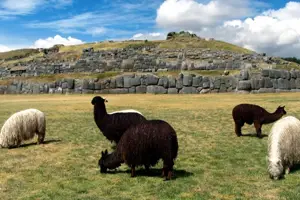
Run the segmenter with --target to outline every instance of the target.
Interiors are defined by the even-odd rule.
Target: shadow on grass
[[[136,177],[140,176],[153,177],[158,177],[162,178],[162,169],[153,169],[153,168],[148,171],[142,168],[137,170],[136,171]],[[178,170],[174,169],[172,179],[174,179],[186,177],[193,176],[194,174],[185,170]],[[124,173],[128,174],[129,177],[131,173],[131,170],[129,169],[125,171],[113,170],[115,171],[107,171],[106,174],[115,174]]]
[[[247,134],[242,134],[242,137],[245,137],[243,136],[248,137],[257,137],[257,134],[255,133],[249,133]],[[262,134],[262,138],[267,137],[269,136],[265,134]]]
[[[11,147],[8,149],[23,148],[37,145],[37,143],[35,142],[31,142],[33,143],[23,144],[19,146],[21,147]],[[40,145],[46,145],[47,144],[60,142],[62,140],[56,139],[52,139],[45,141]]]
[[[289,174],[292,174],[300,170],[300,164],[297,164],[293,166],[290,170]]]

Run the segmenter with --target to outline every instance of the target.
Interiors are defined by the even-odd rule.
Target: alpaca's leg
[[[44,126],[37,130],[38,139],[37,140],[37,144],[42,144],[44,141],[45,136],[46,132],[46,126],[44,125]],[[46,122],[44,122],[45,125]]]
[[[290,172],[290,167],[288,166],[285,170],[285,174],[289,174]]]
[[[37,144],[42,144],[44,141],[44,136],[46,135],[42,134],[39,133],[38,135]]]
[[[162,171],[162,172],[161,176],[164,177],[165,177],[165,168],[163,166]]]
[[[164,159],[164,164],[163,171],[165,178],[166,176],[165,180],[170,180],[172,178],[172,174],[174,162],[172,160],[172,159],[166,162],[165,161]]]
[[[261,124],[259,122],[255,121],[254,120],[254,125],[256,130],[257,136],[257,137],[262,138],[261,129]]]
[[[131,177],[135,177],[136,174],[135,169],[135,165],[132,165],[131,168]]]
[[[235,132],[238,137],[242,136],[241,129],[243,125],[243,123],[236,121],[235,122]]]

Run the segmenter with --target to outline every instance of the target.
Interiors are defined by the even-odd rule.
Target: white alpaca
[[[1,130],[0,137],[0,147],[19,147],[22,141],[30,139],[34,137],[35,133],[39,136],[37,142],[39,144],[44,142],[45,133],[46,127],[46,122],[44,113],[36,109],[28,109],[16,113],[9,117],[5,122]]]
[[[141,115],[142,115],[142,113],[136,110],[132,109],[126,109],[128,110],[124,110],[111,112],[108,114],[121,113],[137,113]]]
[[[268,143],[268,169],[270,177],[271,178],[276,180],[284,176],[284,171],[287,175],[289,172],[291,167],[295,164],[300,163],[300,121],[296,118],[292,116],[288,116],[279,120],[273,125],[269,136]]]

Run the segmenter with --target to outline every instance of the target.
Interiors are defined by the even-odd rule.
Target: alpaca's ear
[[[105,151],[106,156],[108,153],[107,148]]]
[[[102,150],[101,153],[102,157],[104,154],[104,152]]]

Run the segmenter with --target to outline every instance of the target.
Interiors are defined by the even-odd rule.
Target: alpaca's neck
[[[94,107],[94,119],[99,128],[100,128],[101,124],[101,123],[103,119],[107,114],[107,113],[105,105],[100,105],[96,104]]]
[[[105,167],[110,169],[114,169],[120,166],[123,162],[121,154],[116,151],[108,155],[106,159],[104,161],[104,165]]]
[[[274,113],[270,113],[266,114],[265,118],[264,119],[264,124],[272,123],[276,121],[282,117],[282,114],[279,114],[275,112]]]

